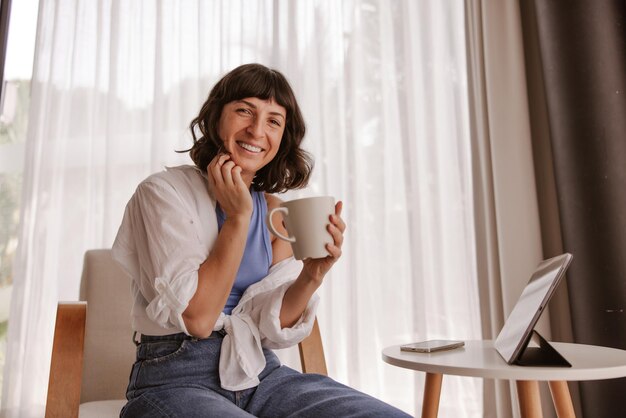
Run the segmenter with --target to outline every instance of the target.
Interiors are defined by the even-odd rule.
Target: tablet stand
[[[531,335],[518,357],[513,363],[522,366],[545,366],[568,367],[572,365],[537,332],[533,330]],[[538,344],[535,346],[531,346],[531,342]]]

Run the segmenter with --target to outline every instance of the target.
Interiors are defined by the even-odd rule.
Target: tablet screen
[[[525,346],[542,312],[549,301],[572,259],[572,255],[567,253],[541,262],[533,274],[505,323],[494,344],[496,349],[505,360],[510,364],[516,361],[522,350]]]

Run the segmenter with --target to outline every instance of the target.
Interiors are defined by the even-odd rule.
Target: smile
[[[244,149],[251,152],[256,153],[263,151],[263,149],[259,147],[253,145],[238,141],[237,144],[238,145]]]

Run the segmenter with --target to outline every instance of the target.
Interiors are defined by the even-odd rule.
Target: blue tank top
[[[223,311],[226,314],[231,314],[232,310],[236,307],[246,289],[251,285],[259,281],[268,274],[272,259],[272,251],[269,233],[265,223],[267,211],[267,204],[263,192],[252,191],[253,209],[246,245],[240,266],[234,283]],[[216,209],[219,230],[221,230],[223,224],[226,219],[226,215],[217,204]]]

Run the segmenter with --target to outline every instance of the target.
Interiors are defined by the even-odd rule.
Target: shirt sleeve
[[[249,316],[257,326],[263,347],[273,349],[287,348],[300,342],[310,334],[314,323],[319,299],[317,294],[312,295],[303,313],[299,319],[292,327],[282,328],[280,322],[280,314],[284,294],[300,274],[303,264],[292,257],[273,266],[268,275],[264,279],[248,288],[242,297],[240,303],[233,311],[233,315],[240,315]]]
[[[188,334],[182,315],[197,288],[199,265],[203,263],[208,255],[208,249],[201,244],[198,228],[199,224],[174,188],[170,184],[143,181],[127,205],[121,227],[113,247],[113,255],[131,275],[136,282],[142,295],[147,301],[146,313],[151,320],[166,328],[175,327]]]
[[[282,301],[285,293],[293,282],[289,282],[281,285],[272,291],[262,295],[259,295],[261,310],[258,317],[259,329],[261,335],[263,347],[274,349],[288,348],[300,342],[310,335],[314,324],[319,298],[318,294],[313,294],[308,303],[303,313],[296,323],[290,327],[282,328],[280,322],[280,313],[282,306]]]

